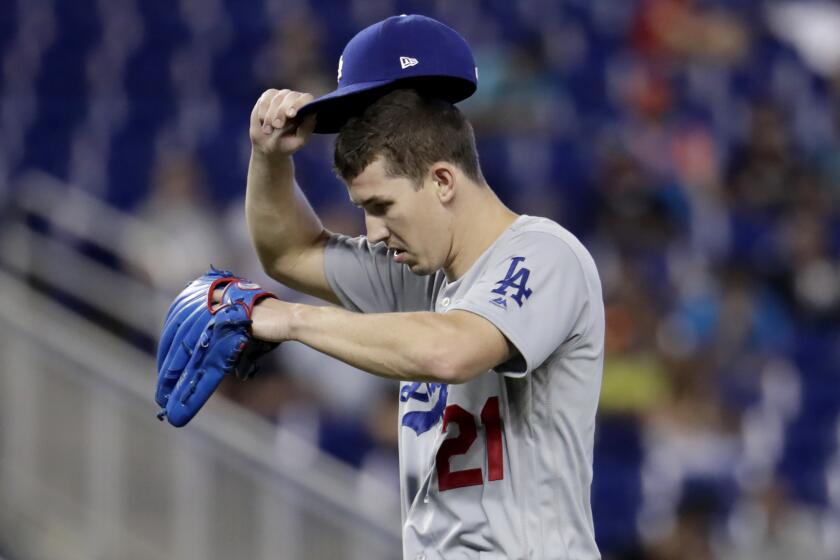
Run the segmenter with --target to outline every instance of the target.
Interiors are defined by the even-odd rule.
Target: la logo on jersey
[[[497,287],[490,292],[498,295],[498,297],[491,299],[490,302],[507,310],[507,304],[508,290],[513,290],[510,297],[521,307],[526,299],[530,297],[533,291],[526,286],[531,271],[520,264],[525,261],[525,257],[518,256],[512,258],[510,265],[505,277],[496,283]]]
[[[419,61],[415,58],[401,56],[400,61],[401,69],[405,69],[419,64]]]
[[[436,383],[413,382],[404,384],[400,392],[400,401],[409,403],[416,410],[411,410],[405,413],[401,420],[401,425],[411,428],[418,436],[426,432],[438,423],[446,406],[448,390],[446,384]]]

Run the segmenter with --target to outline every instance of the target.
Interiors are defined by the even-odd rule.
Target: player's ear
[[[444,162],[434,163],[430,170],[431,182],[437,196],[442,203],[447,203],[451,201],[454,196],[454,189],[456,176],[453,167]]]

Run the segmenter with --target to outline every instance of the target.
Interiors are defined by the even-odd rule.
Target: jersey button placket
[[[446,308],[444,307],[448,307],[450,305],[451,301],[449,297],[444,297],[440,302],[440,306]]]

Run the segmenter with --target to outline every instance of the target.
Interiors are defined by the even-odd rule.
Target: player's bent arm
[[[294,289],[339,304],[324,275],[324,249],[329,236],[300,188],[294,180],[294,167],[291,157],[269,158],[254,149],[249,166],[246,199],[246,217],[250,235],[258,257],[266,273],[273,278]]]
[[[445,314],[428,312],[362,314],[331,307],[317,307],[272,300],[266,300],[255,308],[253,316],[253,332],[255,337],[273,341],[296,340],[356,367],[384,377],[402,380],[464,383],[511,358],[515,350],[497,328],[484,318],[464,311],[453,311]]]
[[[314,128],[314,115],[301,120],[297,118],[297,112],[313,99],[310,94],[287,90],[268,89],[259,97],[251,113],[249,132],[252,148],[248,172],[245,206],[250,236],[258,256],[267,274],[297,290],[337,303],[323,273],[323,251],[329,236],[295,180],[292,155],[307,142]]]

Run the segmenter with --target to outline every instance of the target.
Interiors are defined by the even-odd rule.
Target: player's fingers
[[[276,103],[282,102],[283,98],[288,94],[290,90],[286,89],[280,90],[268,90],[268,95],[264,95],[260,100],[258,104],[256,126],[262,128],[263,132],[270,133],[271,131],[270,119],[271,107]]]
[[[222,301],[225,288],[223,287],[217,287],[213,292],[211,299],[211,306],[214,311],[218,308]]]
[[[278,92],[278,90],[271,88],[272,89],[265,90],[257,100],[254,106],[250,117],[252,126],[261,126],[261,120],[271,100]]]
[[[299,92],[291,91],[282,96],[276,96],[272,102],[266,115],[265,122],[270,125],[275,129],[282,129],[288,119],[294,117],[295,111],[291,111],[289,115],[289,110],[294,102],[301,95]]]
[[[302,108],[315,98],[309,93],[304,93],[292,92],[299,94],[293,97],[291,95],[287,97],[288,102],[285,105],[284,113],[288,119],[294,118]]]

